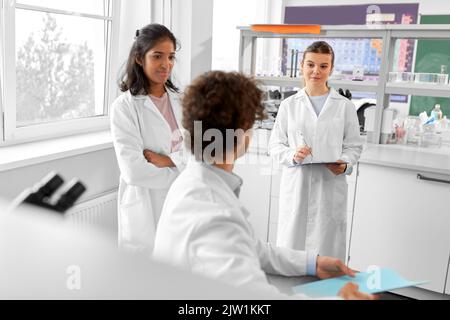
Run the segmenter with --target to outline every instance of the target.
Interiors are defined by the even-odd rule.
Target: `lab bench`
[[[359,161],[361,163],[371,164],[402,169],[431,172],[437,174],[450,175],[450,148],[426,148],[403,145],[388,145],[366,144],[363,152]]]
[[[430,281],[419,289],[402,290],[402,294],[413,296],[428,291],[444,294],[450,292],[446,286],[450,249],[450,205],[448,201],[450,194],[450,148],[434,149],[395,145],[375,145],[367,144],[364,149],[357,167],[356,190],[352,218],[348,260],[350,267],[360,270],[364,270],[371,265],[376,265],[393,268],[406,278],[421,281]]]

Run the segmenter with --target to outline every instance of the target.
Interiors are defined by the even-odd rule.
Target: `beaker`
[[[404,128],[405,126],[406,134],[406,143],[409,144],[417,145],[419,143],[419,139],[418,134],[420,130],[419,129],[419,125],[420,121],[418,118],[412,117],[408,117],[405,121]]]
[[[448,83],[448,69],[447,65],[441,65],[440,68],[440,74],[438,74],[437,78],[437,82],[438,84],[442,84],[444,85]]]
[[[400,77],[400,73],[398,72],[389,72],[388,81],[391,82],[399,82]]]

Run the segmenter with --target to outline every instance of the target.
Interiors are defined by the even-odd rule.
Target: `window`
[[[108,126],[108,107],[116,92],[116,87],[110,71],[115,58],[113,47],[117,33],[119,0],[16,0],[18,1],[4,1],[2,16],[4,19],[3,32],[4,54],[3,62],[4,66],[4,141],[27,140],[102,129]]]

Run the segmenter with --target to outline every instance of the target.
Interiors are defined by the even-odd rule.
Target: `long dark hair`
[[[136,61],[144,61],[145,54],[161,41],[167,39],[171,41],[177,51],[177,40],[171,31],[162,25],[153,23],[146,26],[141,29],[136,31],[136,35],[135,40],[130,51],[127,63],[126,68],[121,75],[119,81],[120,90],[123,92],[130,90],[132,95],[149,94],[150,83],[141,66]],[[172,82],[169,77],[165,84],[171,91],[178,92],[179,90]]]

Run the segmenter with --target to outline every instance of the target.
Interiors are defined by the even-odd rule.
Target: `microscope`
[[[76,179],[73,179],[65,185],[62,177],[57,173],[52,171],[40,181],[32,187],[25,190],[18,196],[14,199],[8,208],[8,212],[14,211],[13,210],[22,203],[29,204],[54,211],[62,214],[72,207],[82,194],[86,191],[86,187]]]

